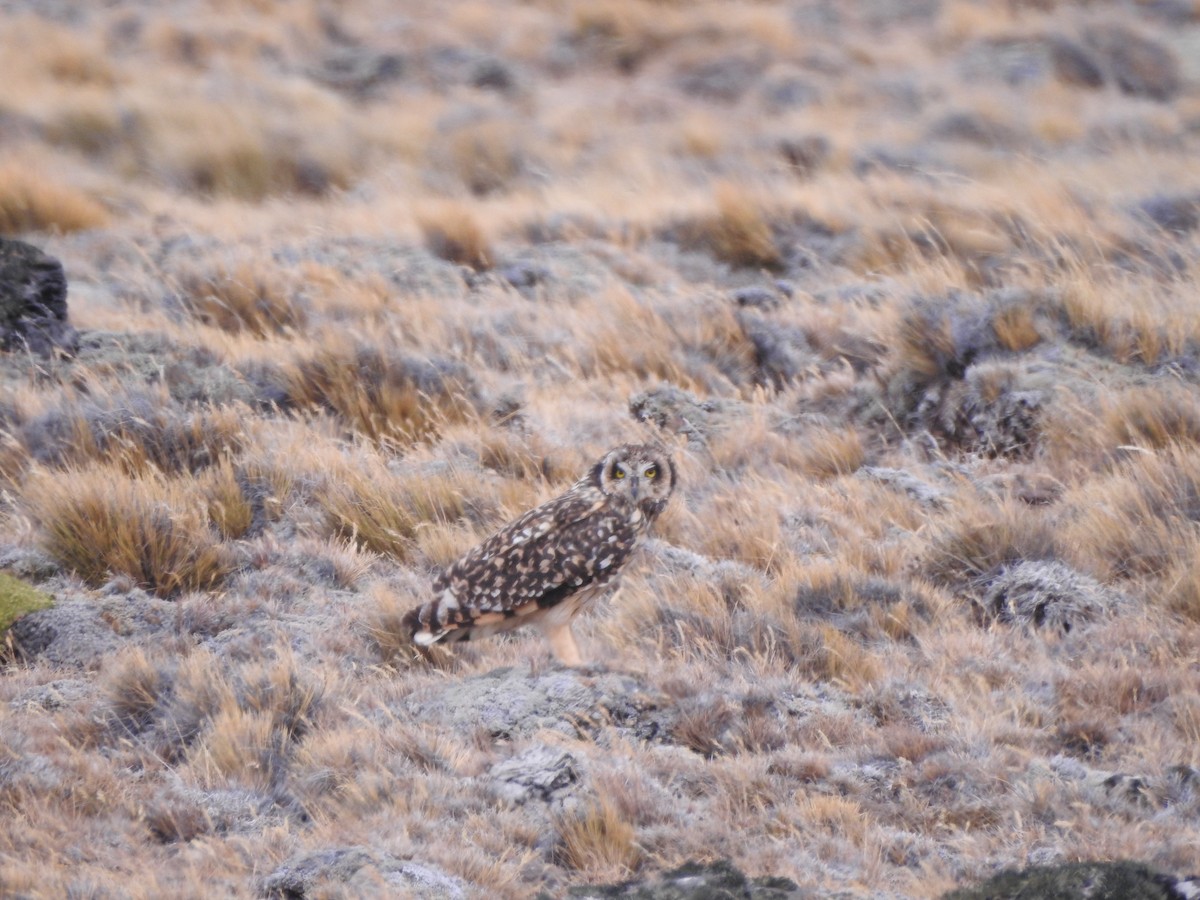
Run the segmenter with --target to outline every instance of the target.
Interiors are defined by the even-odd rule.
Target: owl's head
[[[676,472],[669,453],[662,447],[644,444],[624,444],[608,452],[592,470],[592,480],[605,495],[611,498],[622,498],[638,506],[649,520],[654,519],[665,507],[675,486]]]

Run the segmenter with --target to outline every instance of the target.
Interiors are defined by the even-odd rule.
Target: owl
[[[570,625],[573,619],[616,586],[620,573],[645,533],[666,506],[675,487],[676,473],[670,456],[663,448],[642,444],[626,444],[609,451],[568,491],[514,520],[440,573],[433,582],[433,599],[408,613],[402,621],[414,644],[423,649],[438,641],[476,640],[527,625],[539,627],[560,662],[573,667],[583,662]]]

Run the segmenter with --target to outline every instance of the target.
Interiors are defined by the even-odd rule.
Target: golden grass
[[[0,234],[12,235],[30,231],[71,232],[101,227],[109,222],[109,215],[102,206],[81,190],[70,188],[26,165],[15,162],[0,163]]]
[[[637,868],[641,860],[641,852],[636,842],[636,831],[632,824],[624,819],[613,805],[601,797],[577,811],[560,816],[555,823],[555,830],[559,841],[562,860],[567,867],[587,874],[590,878],[600,881],[623,879]]]
[[[210,267],[188,266],[172,274],[182,304],[187,311],[199,321],[232,333],[244,331],[258,337],[304,327],[307,322],[307,313],[295,279],[274,264],[263,261],[244,260],[231,264],[218,263]]]
[[[1044,59],[1046,35],[1082,43],[1094,23],[1126,22],[1165,46],[1175,40],[1159,19],[1066,2],[1010,11],[950,0],[937,10],[852,7],[832,18],[786,5],[650,0],[412,1],[400,20],[358,0],[334,7],[220,0],[190,11],[107,4],[78,20],[13,17],[2,25],[0,231],[28,233],[67,266],[77,357],[11,353],[0,360],[0,546],[3,565],[60,601],[27,623],[38,638],[78,604],[93,604],[36,659],[0,666],[0,895],[249,896],[279,867],[333,847],[360,848],[461,879],[466,892],[516,898],[660,873],[688,861],[728,857],[747,875],[785,875],[815,895],[880,892],[920,900],[1035,858],[1133,857],[1182,873],[1196,856],[1195,793],[1175,767],[1200,765],[1200,701],[1190,678],[1199,649],[1196,231],[1150,227],[1140,209],[1154,197],[1186,218],[1197,181],[1186,128],[1200,110],[1192,89],[1159,103],[1063,82]],[[673,446],[681,476],[677,496],[624,576],[622,592],[575,623],[591,667],[567,672],[527,633],[415,655],[399,623],[443,566],[496,527],[563,490],[608,446],[650,438]],[[1121,601],[1065,633],[974,614],[1002,568],[1044,558],[1098,578]],[[967,386],[983,414],[1028,386],[1046,397],[1020,459],[938,434],[930,409],[954,416]],[[571,754],[577,778],[548,801],[496,802],[493,768],[539,745]],[[403,72],[362,88],[321,77],[331,52],[386,52],[403,31]],[[931,127],[955,109],[1012,126],[1013,149],[931,137]],[[693,405],[634,420],[629,401],[669,385],[690,393]],[[795,366],[764,359],[746,323],[795,346]],[[511,260],[537,268],[536,283],[515,289],[499,274],[465,277]],[[807,141],[830,152],[801,179],[785,150]],[[167,617],[126,588],[135,583],[175,600]],[[384,890],[385,872],[366,868],[346,890]],[[1143,794],[1102,788],[1116,772]],[[962,71],[995,58],[997,72]]]
[[[40,470],[33,473],[22,490],[22,504],[40,528],[40,535],[47,551],[69,571],[96,587],[115,574],[127,575],[137,584],[166,597],[182,591],[211,588],[227,574],[228,566],[224,551],[211,529],[202,496],[190,482],[149,472],[135,478],[113,465],[93,465],[82,468],[55,472]]]
[[[426,246],[435,256],[480,271],[491,268],[495,256],[486,234],[477,217],[466,204],[448,201],[424,208],[417,213],[417,222]]]
[[[416,558],[418,546],[418,533],[433,526],[455,523],[464,515],[466,508],[464,491],[468,484],[462,475],[455,473],[416,473],[404,476],[393,475],[380,461],[373,461],[366,466],[356,469],[347,468],[323,491],[318,500],[326,515],[327,527],[331,533],[352,540],[362,548],[404,560]]]

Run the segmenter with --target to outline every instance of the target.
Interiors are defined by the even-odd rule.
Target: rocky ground
[[[1200,863],[1200,294],[1200,11],[1191,3],[675,3],[666,1],[177,3],[0,3],[0,802],[0,893],[5,896],[1014,897],[1042,878],[1061,896],[1187,897]],[[397,625],[442,567],[510,518],[562,491],[607,449],[626,440],[660,440],[674,452],[681,488],[611,604],[580,622],[587,667],[562,669],[534,634],[414,654]]]

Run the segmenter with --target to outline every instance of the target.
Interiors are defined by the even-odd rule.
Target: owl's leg
[[[574,667],[582,665],[583,661],[569,622],[550,625],[544,629],[544,633],[556,658],[566,666]]]

